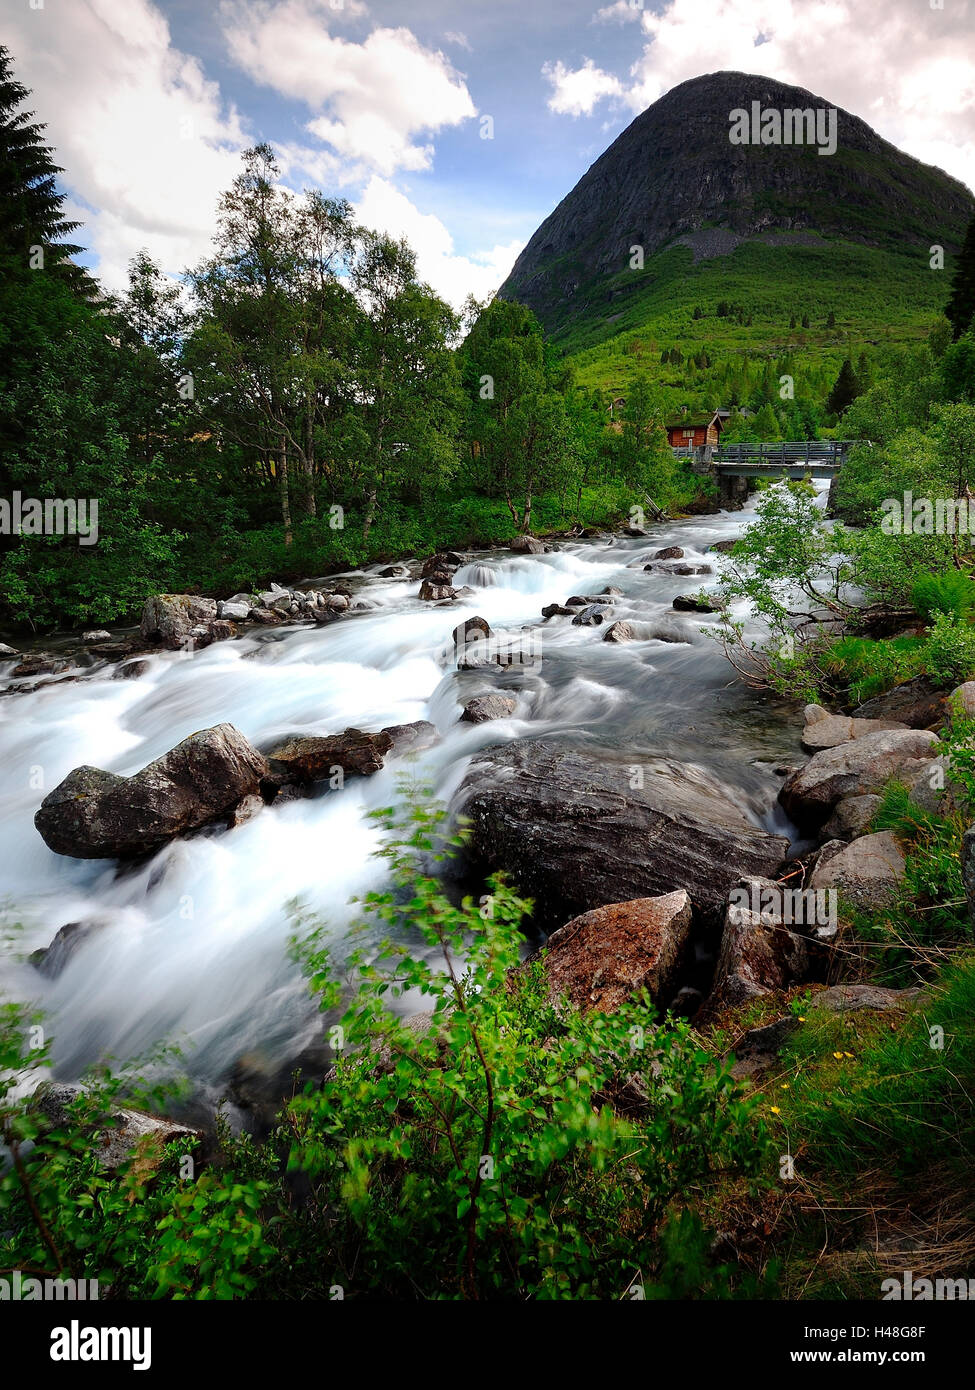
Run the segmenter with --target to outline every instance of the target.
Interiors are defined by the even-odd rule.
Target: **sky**
[[[82,221],[86,260],[110,291],[124,288],[129,259],[143,249],[176,276],[207,254],[219,196],[238,173],[240,151],[263,140],[275,147],[285,185],[349,199],[363,223],[411,241],[421,277],[458,307],[470,292],[482,299],[498,287],[534,230],[634,116],[680,81],[724,68],[759,73],[800,85],[861,117],[892,143],[975,187],[975,0],[619,0],[600,7],[598,0],[205,0],[0,0],[0,32],[61,165],[70,214]]]

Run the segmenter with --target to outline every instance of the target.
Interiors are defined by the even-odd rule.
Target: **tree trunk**
[[[282,436],[279,451],[279,472],[281,495],[282,516],[285,530],[285,543],[289,548],[293,542],[292,521],[290,504],[289,471],[286,440]]]
[[[306,490],[304,502],[306,514],[311,517],[317,516],[317,507],[315,494],[314,419],[312,400],[310,396],[306,403],[306,433],[303,464]]]
[[[374,487],[368,494],[367,499],[367,505],[365,517],[363,525],[363,541],[367,540],[374,521],[377,503],[377,492]]]

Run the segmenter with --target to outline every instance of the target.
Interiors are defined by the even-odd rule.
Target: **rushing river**
[[[662,757],[693,765],[727,785],[755,824],[790,832],[775,798],[781,779],[774,766],[796,761],[800,746],[790,711],[745,688],[704,630],[715,618],[674,612],[673,596],[714,586],[717,579],[644,573],[642,566],[661,546],[681,545],[688,560],[725,564],[708,546],[738,535],[753,515],[748,509],[653,527],[651,538],[569,542],[545,556],[481,553],[454,578],[476,594],[446,608],[417,600],[418,584],[359,575],[357,593],[375,606],[328,626],[264,629],[196,653],[157,655],[139,680],[114,680],[109,665],[77,680],[0,698],[0,842],[2,919],[0,994],[35,1001],[49,1019],[56,1072],[69,1080],[98,1057],[132,1058],[167,1038],[181,1044],[189,1072],[215,1090],[245,1053],[280,1066],[321,1035],[321,1021],[288,954],[292,899],[324,917],[340,939],[354,914],[347,900],[383,882],[371,810],[395,803],[404,770],[449,801],[474,753],[501,741],[547,734],[627,751],[634,761]],[[176,841],[146,862],[119,873],[115,862],[71,860],[47,850],[32,822],[42,797],[75,766],[86,763],[124,774],[134,772],[200,728],[227,721],[260,747],[284,733],[328,734],[353,726],[369,730],[423,719],[435,724],[442,739],[409,762],[391,757],[382,772],[319,798],[270,807],[237,829]],[[542,644],[540,665],[499,671],[457,671],[450,637],[455,625],[477,613],[502,633],[533,625]],[[618,645],[602,641],[605,628],[575,627],[567,617],[541,624],[540,609],[575,594],[597,594],[609,584],[624,591],[613,614],[686,638],[681,644],[655,638]],[[26,959],[65,923],[100,922],[55,979],[43,978]],[[473,696],[499,688],[518,697],[513,717],[481,725],[457,723],[463,706]]]

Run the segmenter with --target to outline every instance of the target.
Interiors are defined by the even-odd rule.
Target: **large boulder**
[[[78,858],[121,858],[143,854],[182,834],[229,815],[245,797],[257,793],[269,769],[266,761],[231,724],[222,724],[194,734],[133,776],[124,777],[86,765],[73,770],[44,800],[35,816],[35,825],[47,845],[56,852]]]
[[[475,697],[467,703],[461,716],[461,722],[477,724],[510,717],[514,713],[517,702],[514,697],[493,693]]]
[[[806,977],[810,968],[810,948],[805,938],[790,930],[784,923],[782,908],[774,905],[775,893],[772,906],[756,911],[733,894],[726,907],[719,953],[714,979],[714,991],[707,1005],[710,1012],[719,1007],[733,1007],[770,992],[784,989]],[[777,887],[771,880],[745,878],[737,885],[752,902],[757,898],[754,889],[758,888],[758,903],[762,905],[761,889]]]
[[[870,823],[882,804],[882,798],[874,794],[846,798],[838,802],[830,818],[822,830],[826,840],[837,840],[852,839],[867,832]]]
[[[818,825],[827,819],[834,805],[843,798],[880,792],[891,777],[908,775],[931,758],[933,746],[939,741],[934,733],[924,730],[885,730],[873,732],[816,753],[807,764],[791,775],[780,790],[779,799],[790,817],[799,824]],[[814,730],[822,720],[806,727]]]
[[[707,917],[721,917],[729,888],[744,873],[774,873],[786,856],[788,842],[753,825],[723,788],[677,765],[654,763],[641,767],[639,780],[617,755],[546,741],[517,741],[485,751],[470,769],[454,806],[471,820],[471,854],[477,866],[489,870],[508,869],[524,893],[534,897],[536,918],[545,926],[608,904],[687,890],[694,906]]]
[[[212,629],[218,618],[217,602],[213,599],[183,594],[161,594],[148,597],[144,606],[140,627],[141,636],[145,642],[177,650],[191,642],[197,646],[207,645],[215,639]],[[234,635],[227,631],[226,636]]]
[[[837,747],[843,744],[886,729],[907,729],[906,725],[899,722],[867,719],[831,714],[826,715],[806,724],[801,735],[801,742],[806,751],[811,752]]]
[[[309,783],[329,780],[339,768],[344,776],[370,776],[382,768],[386,755],[395,746],[391,731],[369,733],[350,727],[342,733],[328,737],[310,736],[293,738],[271,750],[268,756],[277,773],[282,774],[286,782]]]
[[[421,585],[418,597],[424,601],[437,601],[452,600],[457,597],[457,591],[448,583],[437,583],[430,579],[424,579]]]
[[[545,552],[545,543],[532,536],[517,536],[511,543],[509,548],[514,552],[520,554],[540,554]]]
[[[825,846],[819,857],[809,881],[810,888],[835,888],[842,898],[860,910],[870,912],[887,904],[896,897],[905,872],[905,856],[891,831],[882,831],[860,837],[834,850],[832,846]]]
[[[554,932],[547,942],[543,955],[550,996],[557,1001],[564,996],[582,1011],[614,1012],[637,990],[646,988],[656,1003],[664,1008],[675,993],[679,968],[687,949],[692,922],[692,907],[687,892],[680,890],[666,895],[607,905],[575,918]]]
[[[928,677],[922,675],[900,684],[888,691],[863,703],[854,710],[854,716],[860,718],[894,720],[914,729],[936,728],[944,723],[947,701],[945,693],[935,689]]]

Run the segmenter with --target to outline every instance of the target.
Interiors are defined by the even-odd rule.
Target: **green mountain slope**
[[[826,368],[863,344],[906,341],[922,336],[945,304],[952,262],[975,202],[965,185],[897,150],[850,113],[837,110],[837,152],[823,156],[812,146],[734,145],[729,141],[730,111],[759,101],[763,109],[829,107],[824,99],[765,77],[719,72],[683,83],[642,113],[601,157],[532,237],[500,293],[531,306],[555,342],[574,357],[584,383],[603,386],[623,385],[643,353],[678,346],[684,352],[806,355]],[[930,268],[931,246],[945,247],[945,270]],[[643,247],[644,267],[632,269],[632,247]]]

